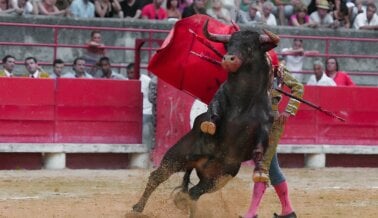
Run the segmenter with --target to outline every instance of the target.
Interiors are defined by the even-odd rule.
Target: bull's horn
[[[276,44],[277,46],[280,41],[280,40],[279,36],[267,30],[263,29],[263,30],[265,34],[260,36],[260,42],[263,43],[270,43],[268,42],[275,44],[275,46]]]
[[[226,43],[230,40],[231,36],[232,35],[221,34],[217,34],[209,33],[208,30],[208,24],[209,20],[206,20],[206,21],[203,27],[203,33],[206,38],[212,41],[217,42]]]

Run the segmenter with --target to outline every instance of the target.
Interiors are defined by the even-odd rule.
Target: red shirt
[[[355,84],[349,76],[349,74],[348,76],[345,72],[339,71],[336,73],[336,77],[335,75],[334,80],[337,86],[355,86]]]
[[[152,3],[143,7],[142,12],[142,17],[147,17],[148,19],[155,20],[163,20],[168,18],[166,10],[160,7],[158,10],[155,10],[154,4]]]

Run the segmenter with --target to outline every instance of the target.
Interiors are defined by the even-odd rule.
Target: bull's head
[[[244,42],[234,42],[239,40],[232,40],[232,36],[236,33],[232,34],[216,34],[208,32],[208,19],[203,27],[203,33],[207,39],[216,42],[220,42],[225,44],[232,43],[237,43],[241,44],[235,48],[234,46],[228,46],[227,50],[228,52],[223,58],[222,62],[222,66],[229,72],[237,72],[240,67],[243,63],[244,59],[250,59],[249,55],[255,47],[252,46],[258,46],[262,52],[266,52],[272,49],[277,46],[280,40],[278,36],[271,32],[263,29],[264,34],[259,35],[256,33],[255,37],[259,37],[256,40],[252,38],[247,40],[240,40]],[[257,40],[257,45],[252,45],[256,43]],[[245,52],[245,54],[242,53]]]

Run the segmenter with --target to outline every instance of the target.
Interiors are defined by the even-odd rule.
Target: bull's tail
[[[189,188],[189,184],[191,184],[190,179],[191,171],[192,173],[193,169],[189,169],[185,171],[185,175],[184,173],[182,184],[176,187],[175,187],[171,194],[172,195],[176,190],[180,189],[181,192],[188,193]]]

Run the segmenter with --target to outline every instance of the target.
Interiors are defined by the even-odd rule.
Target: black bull
[[[277,36],[267,31],[263,34],[248,30],[236,32],[230,36],[212,34],[207,31],[207,21],[204,27],[204,35],[211,40],[225,43],[228,53],[223,57],[222,65],[230,72],[227,81],[222,85],[209,105],[209,110],[197,117],[191,130],[166,152],[159,167],[151,173],[145,190],[138,203],[133,206],[133,212],[142,212],[152,192],[163,182],[176,172],[185,172],[180,192],[176,195],[175,202],[178,207],[185,208],[189,205],[191,216],[194,216],[196,202],[202,194],[212,192],[221,188],[238,173],[242,162],[253,159],[257,164],[261,159],[262,155],[268,145],[268,136],[272,121],[272,114],[268,91],[270,87],[270,68],[265,53],[276,46],[279,40]],[[202,132],[200,128],[201,123],[211,120],[216,115],[216,131],[213,135]],[[196,169],[199,182],[189,189],[189,179],[192,169]]]

